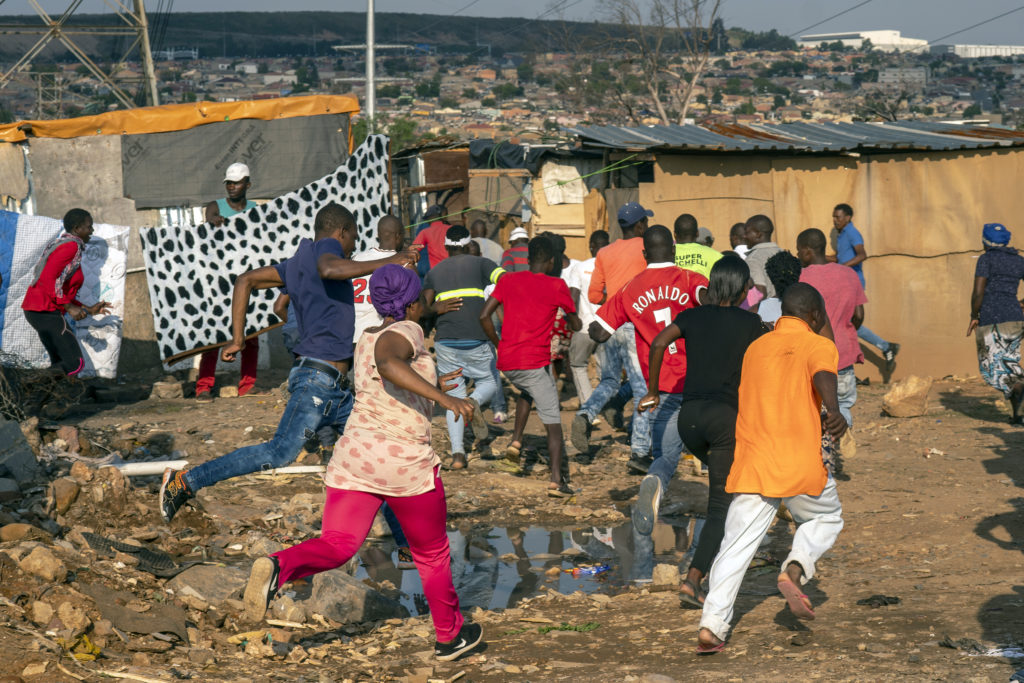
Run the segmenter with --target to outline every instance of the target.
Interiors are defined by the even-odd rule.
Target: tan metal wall
[[[1013,231],[1019,200],[1019,179],[1024,176],[1024,150],[984,150],[959,152],[922,152],[854,157],[739,157],[663,155],[657,159],[654,183],[640,185],[640,202],[656,212],[653,221],[670,227],[678,214],[689,211],[714,233],[716,249],[727,249],[729,227],[756,213],[764,213],[776,221],[776,242],[792,252],[798,232],[815,226],[830,234],[832,206],[843,201],[855,207],[854,223],[864,236],[869,259],[864,265],[869,301],[865,321],[876,333],[903,346],[894,378],[915,374],[936,376],[978,374],[973,338],[964,337],[969,315],[969,300],[976,258],[981,252],[980,233],[983,222],[1003,222]],[[878,379],[881,360],[873,347],[863,346],[868,362],[857,374]]]

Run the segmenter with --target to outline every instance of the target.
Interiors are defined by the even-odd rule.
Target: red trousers
[[[256,381],[259,342],[257,336],[249,339],[240,354],[240,377],[238,387],[238,396],[243,396],[252,389]],[[217,360],[221,350],[217,348],[202,352],[195,389],[197,394],[210,391],[214,388]]]
[[[380,505],[386,501],[395,514],[406,535],[413,558],[419,573],[438,641],[449,642],[456,637],[463,623],[450,566],[450,549],[446,529],[446,505],[443,485],[440,478],[435,475],[435,489],[424,493],[407,497],[384,496],[365,492],[327,487],[321,535],[274,554],[280,565],[279,584],[342,566],[357,552],[366,538]]]

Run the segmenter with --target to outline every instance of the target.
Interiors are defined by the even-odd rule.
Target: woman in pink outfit
[[[476,646],[483,639],[480,625],[464,623],[451,575],[444,489],[439,475],[440,459],[430,446],[432,408],[434,401],[467,421],[473,416],[470,402],[444,394],[459,370],[441,377],[439,389],[434,362],[425,346],[423,331],[417,322],[423,310],[417,273],[395,264],[377,269],[369,280],[370,299],[384,321],[381,326],[367,329],[357,344],[354,361],[356,399],[343,436],[337,441],[325,476],[326,494],[321,536],[255,561],[244,596],[247,616],[254,621],[262,619],[271,599],[284,583],[342,566],[359,550],[381,505],[387,501],[406,534],[436,629],[435,655],[442,660],[452,660]]]

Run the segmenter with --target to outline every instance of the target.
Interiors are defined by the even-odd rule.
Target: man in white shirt
[[[597,251],[609,244],[609,236],[605,230],[597,230],[590,236],[589,247],[591,258],[587,260],[574,262],[563,276],[568,286],[583,325],[582,330],[587,330],[591,322],[595,320],[598,306],[590,302],[588,297],[580,294],[588,291],[592,275],[594,271]],[[572,376],[581,405],[585,403],[592,393],[593,389],[587,370],[589,358],[594,355],[597,345],[587,333],[583,332],[573,335],[569,349],[569,359]]]
[[[351,261],[370,261],[384,258],[394,255],[404,247],[404,231],[401,223],[395,216],[387,215],[378,220],[377,233],[378,246],[352,255]],[[353,278],[355,320],[353,344],[358,342],[364,330],[382,324],[383,320],[371,303],[369,292],[369,275],[363,277]]]

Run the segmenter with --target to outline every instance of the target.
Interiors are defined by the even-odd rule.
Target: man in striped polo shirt
[[[473,432],[477,440],[485,439],[489,433],[479,405],[487,403],[498,388],[491,370],[495,353],[478,320],[485,303],[484,289],[497,281],[505,271],[491,260],[467,253],[471,237],[466,227],[459,225],[448,228],[445,243],[449,256],[431,269],[424,280],[423,292],[428,306],[437,316],[435,344],[438,372],[443,374],[461,368],[463,372],[449,394],[461,398],[466,398],[465,378],[473,378],[474,389],[468,400],[474,405]],[[461,469],[467,466],[464,441],[465,422],[448,410],[446,418],[452,453],[451,468]]]

